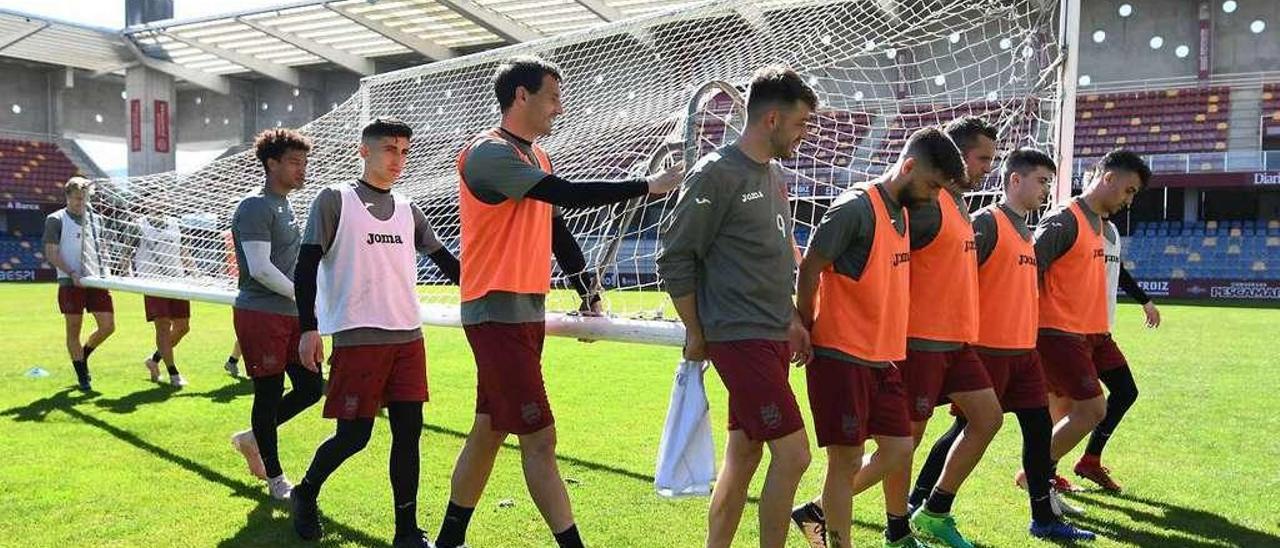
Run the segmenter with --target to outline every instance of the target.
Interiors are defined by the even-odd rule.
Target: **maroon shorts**
[[[428,402],[426,367],[425,340],[420,339],[411,342],[395,344],[335,347],[329,360],[331,372],[323,413],[323,417],[342,419],[373,418],[381,407],[390,402]]]
[[[818,355],[806,368],[808,392],[818,446],[859,446],[872,436],[906,437],[912,435],[905,389],[897,367],[875,368]]]
[[[707,343],[707,354],[728,392],[728,430],[742,430],[752,441],[767,441],[780,438],[803,429],[803,422],[799,408],[788,381],[790,354],[787,342],[752,339],[735,341]]]
[[[174,299],[160,297],[144,296],[144,304],[146,321],[151,322],[158,318],[179,319],[186,319],[190,318],[190,302],[186,300]]]
[[[1066,397],[1078,401],[1088,400],[1103,395],[1094,358],[1094,349],[1088,338],[1078,335],[1041,335],[1037,338],[1037,349],[1043,365],[1049,391],[1056,395]]]
[[[906,360],[899,365],[905,385],[912,422],[926,421],[932,416],[934,408],[946,401],[943,397],[955,393],[967,392],[991,388],[992,384],[985,368],[973,347],[966,345],[960,349],[940,352],[922,351],[908,349]]]
[[[58,290],[58,302],[60,313],[67,315],[80,315],[87,311],[91,313],[113,313],[113,302],[110,293],[103,289],[72,286],[60,286]]]
[[[496,432],[507,432],[519,435],[534,433],[554,424],[554,419],[547,395],[541,369],[541,356],[545,334],[545,322],[511,323],[486,322],[464,326],[464,331],[473,352],[477,368],[476,414],[489,415],[492,429]]]
[[[1128,367],[1127,360],[1110,333],[1087,336],[1093,348],[1093,361],[1099,374],[1114,370]]]
[[[235,333],[240,344],[248,376],[255,378],[268,377],[283,374],[288,364],[301,364],[298,352],[300,335],[300,325],[297,317],[281,314],[237,308],[233,308],[233,322]]]
[[[1004,355],[980,353],[980,358],[985,366],[994,390],[1003,410],[1007,412],[1025,409],[1047,407],[1046,385],[1043,370],[1038,353],[1033,350],[1019,355]],[[953,405],[953,414],[957,411]]]

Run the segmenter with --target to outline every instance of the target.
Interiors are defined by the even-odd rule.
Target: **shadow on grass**
[[[150,388],[134,392],[115,399],[101,399],[95,400],[94,404],[108,411],[118,414],[128,414],[137,411],[141,406],[165,401],[181,390],[169,384],[156,384]]]
[[[85,393],[73,388],[67,388],[50,396],[32,402],[26,405],[0,411],[0,416],[11,417],[16,422],[43,422],[51,412],[68,408],[89,400],[98,394],[93,392]]]
[[[1257,530],[1231,522],[1228,518],[1197,509],[1179,506],[1126,493],[1084,492],[1077,495],[1091,506],[1122,514],[1139,524],[1147,525],[1156,530],[1142,530],[1119,523],[1104,521],[1086,515],[1072,520],[1086,524],[1101,536],[1141,546],[1176,546],[1193,548],[1229,546],[1280,546],[1280,536]],[[1113,499],[1127,501],[1134,505],[1116,504]]]
[[[654,476],[602,463],[582,459],[570,456],[557,452],[557,460],[594,471],[606,473],[642,482],[652,486],[655,481]],[[468,433],[450,429],[430,424],[424,424],[423,429],[426,431],[465,440]],[[519,444],[514,441],[509,441],[515,437],[511,436],[508,440],[503,442],[503,448],[519,452]]]
[[[229,403],[241,397],[253,394],[254,387],[252,382],[245,380],[228,384],[216,389],[203,392],[192,392],[184,391],[176,396],[184,398],[193,397],[206,398],[215,403]]]
[[[311,546],[316,544],[301,541],[293,533],[290,521],[283,511],[278,517],[275,510],[288,508],[285,504],[273,500],[256,482],[250,483],[233,479],[200,463],[145,440],[134,433],[116,426],[78,409],[77,405],[89,399],[88,395],[76,396],[72,390],[68,389],[26,405],[0,411],[0,416],[14,417],[15,421],[43,421],[52,411],[60,411],[87,425],[98,429],[127,444],[188,471],[209,483],[223,486],[230,491],[230,495],[253,502],[256,506],[247,514],[245,525],[232,537],[221,542],[219,546],[280,546],[284,545]],[[326,534],[319,544],[323,546],[350,544],[361,546],[388,546],[387,542],[325,517],[323,518]],[[120,398],[126,402],[103,406],[109,409],[127,408],[140,400],[144,402],[156,397],[152,394],[164,386]]]

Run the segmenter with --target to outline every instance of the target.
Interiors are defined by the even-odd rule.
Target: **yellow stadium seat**
[[[1081,118],[1084,119],[1090,119],[1093,117],[1093,113],[1090,111],[1086,111],[1081,114]]]
[[[1180,268],[1175,268],[1171,273],[1171,277],[1174,279],[1186,279],[1186,272]]]
[[[1264,261],[1259,260],[1254,262],[1251,269],[1256,272],[1265,271],[1268,269]]]
[[[1194,252],[1187,255],[1187,262],[1194,263],[1201,262],[1201,257],[1199,253]]]
[[[1275,237],[1274,236],[1266,238],[1266,247],[1280,247],[1280,237]]]
[[[1268,91],[1269,92],[1264,92],[1262,99],[1265,100],[1269,101],[1275,97],[1273,93]]]
[[[1156,133],[1160,133],[1161,131],[1161,126],[1159,125],[1152,125],[1149,130],[1149,133],[1155,134]]]
[[[1166,245],[1164,252],[1165,255],[1178,255],[1182,253],[1176,245]]]
[[[1215,220],[1209,220],[1211,221],[1207,221],[1206,226],[1207,229],[1212,229],[1216,230],[1219,226],[1217,221]]]
[[[1112,101],[1108,101],[1104,103],[1104,109],[1109,110],[1114,108],[1116,104]]]
[[[1170,142],[1174,142],[1174,143],[1182,141],[1181,140],[1181,135],[1179,134],[1174,134],[1170,136]]]
[[[1122,136],[1118,136],[1115,141],[1117,145],[1122,145],[1126,143],[1127,141],[1126,137]]]
[[[1232,244],[1228,247],[1227,254],[1232,255],[1237,255],[1241,254],[1241,249],[1239,245]]]
[[[1129,270],[1134,270],[1136,267],[1136,263],[1132,261],[1125,261],[1124,264],[1126,269]]]
[[[1166,97],[1177,97],[1179,94],[1179,90],[1175,89],[1170,89],[1165,92]]]
[[[1217,243],[1217,237],[1205,237],[1202,242],[1202,247],[1216,247]]]
[[[1241,229],[1237,228],[1232,228],[1229,232],[1229,236],[1232,237],[1241,237],[1242,235]]]
[[[1227,123],[1225,122],[1219,122],[1216,126],[1217,131],[1218,130],[1227,130],[1229,127]]]
[[[1104,136],[1108,134],[1108,130],[1104,127],[1105,128],[1099,128],[1097,132],[1097,135],[1102,136]]]
[[[1208,117],[1204,114],[1196,114],[1195,118],[1193,119],[1197,122],[1204,122],[1207,118]]]
[[[1220,99],[1220,97],[1219,96],[1215,94],[1208,97],[1208,102],[1211,103],[1218,103]]]
[[[1208,107],[1208,112],[1211,113],[1215,113],[1219,112],[1219,106],[1215,104],[1210,104]]]
[[[1137,126],[1141,124],[1141,118],[1139,117],[1134,117],[1130,119],[1130,125],[1133,126]]]
[[[1276,220],[1275,219],[1268,221],[1268,228],[1273,229],[1275,229],[1280,228],[1280,220]]]
[[[1226,150],[1227,146],[1225,142],[1224,142],[1218,141],[1220,142],[1215,142],[1214,149],[1217,150]]]

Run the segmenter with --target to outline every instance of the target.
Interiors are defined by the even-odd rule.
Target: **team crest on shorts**
[[[522,405],[521,410],[522,418],[526,424],[534,424],[541,420],[542,414],[540,407],[536,403],[530,402]]]
[[[776,403],[771,403],[761,406],[760,411],[762,421],[768,429],[774,429],[780,426],[782,419],[780,409]]]
[[[857,419],[853,414],[842,414],[841,420],[842,420],[841,424],[842,432],[847,436],[853,436],[857,434],[858,430],[858,423]]]
[[[928,398],[923,396],[916,399],[916,409],[919,414],[928,414],[931,408],[930,402]]]

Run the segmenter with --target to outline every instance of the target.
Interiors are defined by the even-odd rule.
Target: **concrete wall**
[[[89,78],[87,73],[77,71],[72,88],[62,88],[63,80],[52,75],[50,79],[57,92],[58,108],[57,125],[59,134],[67,136],[89,135],[122,138],[128,122],[127,111],[127,103],[122,96],[125,84],[119,78],[105,77],[97,79]]]
[[[52,128],[48,71],[34,68],[15,63],[0,63],[0,130],[36,133],[49,133]],[[22,111],[15,114],[12,110],[13,105],[18,105]]]
[[[1199,40],[1199,0],[1082,0],[1080,75],[1089,75],[1093,83],[1198,75],[1197,55]],[[1272,71],[1280,71],[1280,2],[1272,0],[1237,0],[1237,10],[1232,14],[1223,13],[1221,0],[1209,0],[1213,36],[1210,72],[1219,74]],[[1261,34],[1253,34],[1248,27],[1255,19],[1264,21],[1267,29]],[[1179,45],[1186,45],[1191,52],[1186,58],[1178,58],[1174,52]],[[1163,37],[1164,45],[1159,49],[1152,49],[1149,44],[1153,36]],[[1133,10],[1129,17],[1120,17],[1118,11],[1122,4],[1129,4]],[[1107,38],[1101,43],[1095,43],[1091,37],[1096,30],[1104,31]]]

